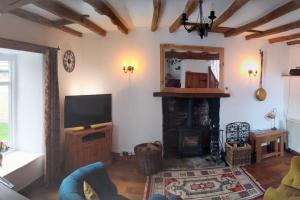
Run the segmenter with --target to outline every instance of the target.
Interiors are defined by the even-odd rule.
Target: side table
[[[256,163],[260,163],[262,159],[267,158],[273,156],[283,156],[284,154],[284,144],[286,136],[286,131],[284,130],[272,130],[267,130],[259,131],[255,132],[255,131],[250,132],[250,144],[255,148],[256,158]],[[275,150],[273,152],[267,153],[262,154],[262,144],[267,142],[274,143]]]

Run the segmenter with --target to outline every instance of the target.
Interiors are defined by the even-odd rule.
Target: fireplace
[[[210,141],[210,137],[209,128],[203,128],[187,128],[181,129],[179,130],[178,145],[178,152],[179,156],[184,157],[189,156],[193,156],[209,154],[210,150],[210,146],[208,141]]]
[[[210,150],[212,126],[215,130],[219,128],[219,116],[220,98],[189,98],[167,97],[163,97],[162,101],[163,107],[163,134],[164,156],[167,157],[180,157],[210,155],[211,148]]]

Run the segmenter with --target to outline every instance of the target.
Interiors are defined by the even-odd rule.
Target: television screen
[[[64,108],[64,124],[65,128],[77,127],[81,126],[88,127],[95,124],[106,123],[112,121],[111,106],[111,102],[112,98],[111,94],[101,94],[99,95],[90,95],[68,96],[65,97]]]

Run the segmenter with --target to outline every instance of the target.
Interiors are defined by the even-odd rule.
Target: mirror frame
[[[224,49],[223,47],[219,47],[199,46],[186,45],[170,44],[166,43],[160,45],[160,90],[163,91],[170,89],[178,91],[191,90],[196,90],[201,91],[199,90],[212,91],[210,92],[216,91],[216,89],[223,91],[224,91]],[[165,50],[175,50],[196,51],[201,51],[219,53],[220,63],[219,87],[217,88],[183,88],[165,87]]]

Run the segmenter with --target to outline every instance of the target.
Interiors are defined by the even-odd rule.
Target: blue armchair
[[[98,162],[82,167],[78,169],[65,178],[62,182],[59,189],[58,198],[60,200],[85,200],[83,189],[83,182],[85,181],[93,188],[95,192],[101,200],[123,200],[128,199],[119,195],[118,194],[116,186],[112,183],[107,174],[105,166],[101,162]]]

